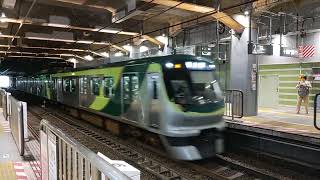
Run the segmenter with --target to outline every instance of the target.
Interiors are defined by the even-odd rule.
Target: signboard
[[[47,134],[45,132],[41,131],[40,132],[40,141],[41,149],[40,147],[41,157],[41,179],[46,180],[48,179],[48,161],[47,156],[48,148],[47,144],[48,146]]]
[[[212,52],[213,48],[212,47],[204,46],[196,46],[196,55],[199,56],[211,57],[213,53]]]
[[[57,180],[57,154],[56,141],[56,137],[53,133],[49,132],[48,141],[48,159],[49,159],[48,163],[49,169],[49,180]]]
[[[249,43],[248,46],[248,54],[259,55],[273,55],[273,46],[271,44],[265,45],[259,44]]]
[[[294,57],[298,58],[299,56],[299,50],[294,48],[280,47],[280,56],[290,57]]]
[[[252,64],[251,79],[251,89],[254,91],[256,91],[256,86],[257,82],[256,78],[257,80],[257,65],[256,64]]]

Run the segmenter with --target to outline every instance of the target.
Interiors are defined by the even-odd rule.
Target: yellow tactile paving
[[[14,180],[18,179],[16,177],[16,173],[14,167],[13,162],[9,161],[8,162],[4,162],[0,163],[0,180]]]
[[[320,131],[315,129],[313,126],[304,125],[300,124],[296,124],[283,122],[277,121],[263,120],[265,119],[255,116],[251,117],[245,117],[242,119],[244,124],[245,123],[247,122],[250,123],[255,123],[256,125],[260,125],[266,128],[282,131],[294,133],[298,133],[302,132],[304,135],[308,135],[309,134],[311,136],[317,135],[315,136],[320,136]]]

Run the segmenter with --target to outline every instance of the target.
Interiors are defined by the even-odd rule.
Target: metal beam
[[[139,34],[140,33],[127,31],[122,31],[121,29],[113,28],[106,28],[102,29],[100,28],[96,28],[82,27],[69,25],[56,23],[44,22],[35,22],[29,19],[24,21],[21,19],[10,18],[4,17],[0,17],[0,21],[2,22],[19,24],[32,25],[46,27],[59,28],[66,29],[70,29],[84,31],[97,32],[111,34],[117,34],[122,35],[135,36]]]
[[[150,35],[142,35],[143,38],[159,46],[161,46],[161,48],[163,48],[165,44],[154,38],[149,36]]]
[[[174,8],[190,11],[205,14],[207,13],[211,13],[217,11],[217,10],[211,7],[204,6],[190,3],[181,3],[181,1],[169,0],[153,0],[152,3],[160,5],[172,7],[177,6]],[[216,19],[225,24],[225,25],[239,33],[243,32],[244,28],[245,27],[225,13],[223,12],[217,12],[217,13],[210,15],[212,17]],[[150,2],[150,0],[144,0],[142,1]]]

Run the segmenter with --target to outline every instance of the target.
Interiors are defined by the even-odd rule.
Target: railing
[[[40,133],[41,149],[41,156],[42,178],[46,180],[50,177],[50,179],[89,179],[93,180],[104,179],[117,180],[136,179],[140,179],[136,176],[131,178],[117,168],[110,162],[105,160],[95,153],[81,144],[73,138],[66,134],[60,129],[49,122],[45,120],[42,120],[40,125],[41,129]],[[140,178],[140,170],[138,176]]]
[[[15,141],[21,156],[23,156],[25,152],[25,142],[26,142],[28,138],[27,123],[27,106],[26,102],[19,101],[14,98],[14,97],[11,96],[9,97],[11,108],[10,116],[8,118],[10,126],[11,132]]]
[[[224,115],[233,119],[236,118],[242,118],[243,116],[243,92],[240,90],[226,90],[225,95],[225,111]]]
[[[320,126],[318,126],[317,121],[317,114],[318,108],[320,112],[320,93],[318,94],[316,94],[314,100],[314,127],[319,130],[320,130]]]

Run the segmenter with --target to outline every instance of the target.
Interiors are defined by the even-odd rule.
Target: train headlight
[[[185,64],[186,68],[191,69],[193,67],[193,63],[191,62],[186,62]]]
[[[167,63],[165,64],[166,68],[171,69],[175,66],[174,65],[173,63]]]

